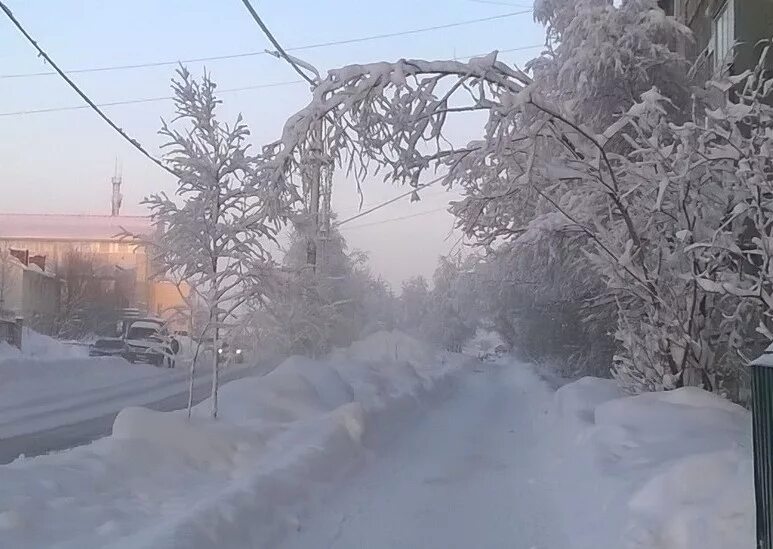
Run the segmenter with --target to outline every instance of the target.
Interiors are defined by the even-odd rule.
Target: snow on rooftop
[[[126,231],[136,235],[149,235],[152,231],[151,218],[144,216],[71,215],[67,214],[32,214],[0,213],[0,239],[39,239],[62,240],[114,240]]]

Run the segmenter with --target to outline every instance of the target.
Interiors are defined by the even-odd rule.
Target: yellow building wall
[[[190,320],[190,314],[186,300],[190,297],[190,287],[186,284],[180,284],[179,286],[171,281],[155,281],[151,283],[151,296],[149,312],[154,315],[167,319],[174,330],[189,330]]]

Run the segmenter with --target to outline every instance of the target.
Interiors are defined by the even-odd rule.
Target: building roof
[[[135,235],[150,235],[153,231],[150,218],[145,216],[74,215],[66,214],[30,214],[0,213],[0,240],[19,240],[32,239],[39,240],[94,241],[118,240],[123,233],[128,232]]]

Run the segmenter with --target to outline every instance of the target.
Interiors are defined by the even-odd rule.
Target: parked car
[[[125,357],[127,350],[126,343],[122,337],[118,337],[112,338],[108,337],[104,337],[98,339],[89,346],[89,356],[93,357],[116,356]]]
[[[175,356],[179,351],[179,342],[169,334],[163,321],[158,319],[135,319],[128,323],[125,333],[125,339],[127,347],[127,359],[131,362],[144,362],[158,366],[175,367]]]
[[[154,318],[127,318],[118,323],[118,337],[100,338],[91,345],[89,351],[90,356],[120,356],[133,363],[138,362],[148,363],[158,366],[174,367],[176,356],[180,348],[179,342],[169,334],[163,320]]]

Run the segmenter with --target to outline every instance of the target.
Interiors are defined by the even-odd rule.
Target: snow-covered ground
[[[219,421],[209,420],[207,400],[197,407],[193,421],[186,421],[184,413],[163,413],[131,407],[118,414],[111,436],[63,453],[18,460],[0,468],[0,537],[12,547],[204,547],[263,547],[295,527],[302,508],[327,483],[344,475],[365,456],[363,441],[372,425],[398,426],[421,406],[422,398],[444,386],[443,380],[467,360],[463,357],[433,352],[420,343],[398,333],[379,333],[320,362],[292,357],[263,378],[245,378],[228,384],[221,390]]]
[[[557,510],[564,518],[565,528],[574,534],[572,548],[587,549],[614,547],[637,549],[749,549],[754,547],[754,501],[750,414],[741,407],[694,387],[622,398],[614,381],[585,378],[561,388],[555,394],[546,426],[546,443],[557,450],[552,457],[552,474],[562,491]]]
[[[306,519],[300,521],[298,531],[290,535],[281,549],[329,548],[333,549],[386,548],[465,549],[472,547],[525,549],[752,549],[754,545],[753,496],[749,414],[742,408],[695,388],[624,398],[613,381],[587,378],[554,391],[526,364],[507,361],[483,367],[463,379],[455,397],[415,424],[408,426],[404,437],[387,449]]]
[[[515,549],[564,549],[572,547],[569,534],[562,528],[554,510],[554,484],[543,476],[544,447],[542,441],[543,412],[550,400],[551,391],[521,364],[489,364],[481,366],[461,377],[452,397],[418,420],[404,424],[405,433],[390,444],[377,444],[373,462],[361,470],[315,512],[300,520],[299,527],[280,547],[286,549],[332,548],[339,549],[381,549],[394,548],[439,549],[500,548]]]
[[[509,359],[485,364],[457,355],[435,352],[405,335],[382,332],[320,361],[292,357],[265,377],[237,380],[222,389],[219,421],[207,419],[208,402],[199,405],[191,422],[182,414],[130,408],[118,414],[111,437],[60,454],[20,460],[0,468],[0,539],[10,547],[202,548],[207,547],[368,548],[649,549],[751,549],[754,545],[748,412],[698,389],[623,398],[611,382],[586,378],[555,391],[527,365]]]

